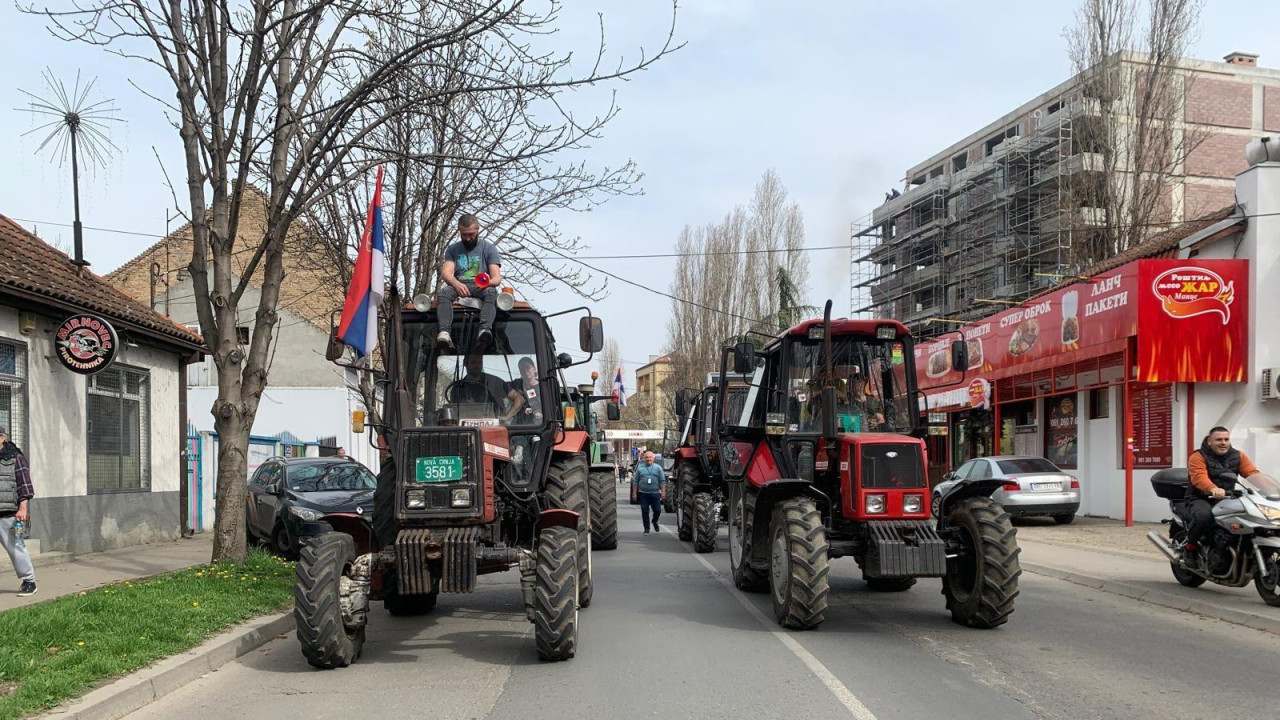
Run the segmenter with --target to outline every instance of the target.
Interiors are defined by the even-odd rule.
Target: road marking
[[[700,554],[692,551],[691,545],[686,542],[681,542],[702,565],[712,572],[718,574],[718,579],[750,614],[771,634],[793,653],[832,693],[854,718],[861,720],[876,720],[876,716],[819,660],[802,646],[791,634],[777,629],[777,624],[768,618],[724,575],[719,574],[715,567]]]

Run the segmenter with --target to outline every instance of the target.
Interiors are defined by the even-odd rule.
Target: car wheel
[[[278,524],[273,532],[272,543],[272,549],[279,555],[287,559],[292,558],[295,553],[290,544],[287,530],[283,524]]]
[[[941,518],[942,508],[942,495],[939,493],[934,493],[932,497],[932,513],[934,517]]]

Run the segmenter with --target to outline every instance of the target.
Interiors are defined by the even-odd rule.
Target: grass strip
[[[15,719],[56,706],[105,681],[191,649],[212,636],[248,619],[285,609],[292,603],[294,565],[253,547],[245,564],[222,563],[198,566],[138,581],[118,583],[41,603],[0,612],[0,720]]]

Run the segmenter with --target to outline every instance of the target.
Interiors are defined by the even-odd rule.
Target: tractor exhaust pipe
[[[1175,552],[1169,546],[1167,541],[1156,531],[1152,530],[1147,533],[1147,537],[1167,558],[1171,562],[1177,564],[1179,560]]]

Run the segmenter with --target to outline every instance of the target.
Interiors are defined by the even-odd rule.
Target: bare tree
[[[1184,123],[1183,100],[1192,78],[1178,66],[1194,37],[1203,0],[1147,0],[1147,21],[1145,27],[1135,25],[1142,9],[1139,0],[1084,0],[1076,11],[1076,25],[1066,30],[1069,52],[1085,103],[1097,106],[1097,121],[1077,123],[1079,149],[1101,156],[1101,173],[1076,173],[1069,188],[1071,211],[1077,206],[1102,208],[1106,215],[1098,228],[1097,218],[1075,223],[1070,263],[1079,270],[1138,244],[1172,217],[1171,187],[1180,180],[1186,159],[1203,139],[1202,133]]]
[[[219,394],[211,409],[219,436],[214,560],[245,558],[243,511],[248,438],[267,380],[286,241],[295,222],[344,185],[333,178],[362,178],[379,158],[366,152],[366,143],[383,127],[403,113],[460,98],[524,87],[545,91],[623,77],[648,66],[671,49],[670,36],[659,53],[608,69],[600,63],[583,76],[570,75],[569,57],[535,53],[529,39],[544,32],[558,5],[530,11],[521,0],[418,0],[405,3],[359,0],[193,0],[153,4],[142,0],[93,0],[70,11],[25,8],[48,17],[52,30],[62,38],[96,45],[159,68],[171,86],[166,92],[148,93],[169,110],[182,141],[193,246],[190,268],[201,329],[217,369]],[[435,53],[480,37],[490,41],[486,62],[456,84],[433,88],[409,80],[410,73]],[[239,210],[252,184],[264,188],[266,228],[262,238],[239,239],[255,249],[242,271],[234,272],[230,257],[237,242]],[[242,299],[251,282],[261,290],[248,349],[237,344],[236,320]],[[389,36],[394,28],[403,41],[391,48],[376,47],[372,40]],[[541,59],[540,72],[523,71],[527,58]]]
[[[598,369],[599,377],[597,383],[597,393],[604,395],[611,394],[614,378],[620,367],[621,363],[619,346],[616,338],[607,338],[601,351],[598,356]]]

